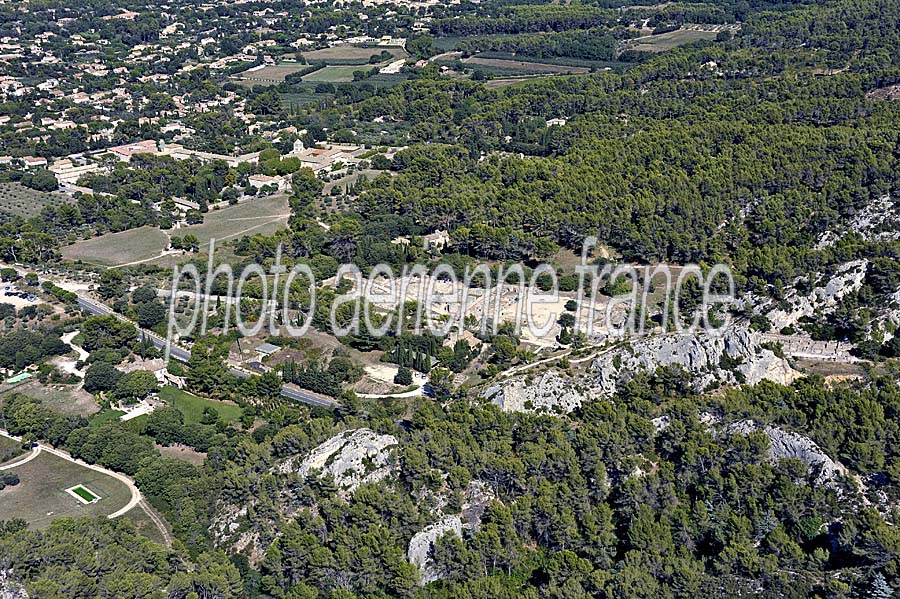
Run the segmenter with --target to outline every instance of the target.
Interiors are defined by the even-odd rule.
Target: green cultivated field
[[[242,408],[233,403],[211,400],[198,397],[173,387],[165,387],[160,390],[159,397],[180,411],[183,415],[186,423],[199,423],[205,408],[211,408],[215,410],[223,421],[228,422],[234,421],[242,416]]]
[[[309,63],[324,62],[329,65],[366,65],[372,55],[379,55],[383,51],[390,52],[393,56],[392,60],[406,59],[409,55],[403,48],[395,46],[383,46],[365,47],[344,45],[300,53]]]
[[[353,81],[353,74],[355,71],[368,70],[376,65],[353,65],[351,66],[327,66],[303,77],[303,81],[310,82],[327,82],[336,83]]]
[[[30,189],[17,182],[5,182],[0,184],[0,221],[3,216],[19,216],[27,218],[37,216],[45,206],[56,206],[67,203],[72,203],[72,199],[67,195],[59,193],[49,193]]]
[[[128,487],[117,480],[43,451],[38,457],[20,467],[9,470],[19,476],[21,482],[0,492],[0,520],[23,518],[32,528],[44,528],[55,518],[85,516],[106,516],[125,506],[131,497]],[[65,491],[77,485],[85,485],[100,495],[101,499],[95,503],[84,505]]]

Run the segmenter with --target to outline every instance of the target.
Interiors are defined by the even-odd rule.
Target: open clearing
[[[19,476],[21,482],[0,492],[0,520],[16,518],[24,519],[33,528],[44,528],[54,519],[66,516],[107,516],[126,506],[131,498],[131,492],[125,484],[111,477],[71,462],[45,451],[29,462],[9,470]],[[87,487],[102,498],[94,503],[84,504],[65,491],[79,485]]]
[[[26,451],[22,449],[22,443],[19,442],[4,436],[0,436],[0,465],[13,461],[20,456],[24,455]]]
[[[66,416],[79,416],[88,417],[98,412],[100,408],[93,396],[89,393],[72,385],[45,385],[36,380],[17,388],[17,392],[37,400],[47,407]]]
[[[354,71],[369,70],[377,65],[348,65],[346,66],[327,66],[323,68],[304,76],[302,81],[313,82],[329,82],[336,83],[353,81],[353,75]]]
[[[103,266],[110,266],[152,258],[163,250],[168,244],[168,237],[165,232],[155,227],[146,226],[118,233],[110,233],[87,240],[79,241],[74,244],[60,248],[63,258],[73,261],[81,261]]]
[[[21,216],[27,218],[37,216],[45,206],[57,206],[68,203],[73,203],[72,197],[59,193],[51,193],[33,190],[17,182],[0,183],[0,216],[7,215]]]
[[[626,41],[621,48],[623,50],[632,50],[648,52],[662,52],[673,48],[700,40],[713,40],[718,36],[718,31],[710,30],[689,29],[683,28],[678,30],[660,34],[642,37]]]
[[[87,240],[62,248],[63,258],[74,261],[78,260],[103,266],[124,266],[151,262],[167,256],[166,249],[169,243],[169,236],[195,235],[200,241],[201,251],[206,248],[211,238],[222,242],[245,235],[260,234],[271,234],[286,226],[290,214],[287,195],[275,195],[269,197],[250,200],[236,205],[210,211],[204,215],[204,223],[171,230],[167,232],[151,227],[143,227],[120,233],[110,234]]]
[[[463,60],[463,63],[470,66],[480,66],[503,71],[510,71],[527,74],[581,74],[590,72],[590,68],[579,66],[574,66],[533,62],[508,59],[486,58],[474,56]]]
[[[324,62],[330,65],[349,64],[366,65],[372,55],[379,55],[383,51],[389,52],[394,56],[393,60],[406,59],[409,55],[404,49],[398,46],[371,46],[367,47],[344,45],[300,53],[309,62]]]
[[[241,84],[249,86],[258,85],[276,85],[282,83],[288,75],[301,71],[309,67],[309,65],[297,63],[283,63],[285,64],[272,65],[253,71],[246,71],[239,73],[234,76]]]
[[[231,422],[241,417],[243,408],[235,404],[228,402],[211,400],[198,397],[173,387],[163,387],[159,394],[160,399],[175,407],[183,414],[185,423],[200,423],[205,408],[213,408],[224,422]]]

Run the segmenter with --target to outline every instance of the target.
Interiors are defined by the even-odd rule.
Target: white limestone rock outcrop
[[[798,433],[767,425],[761,426],[753,420],[746,420],[728,425],[725,429],[727,433],[746,435],[759,430],[768,436],[770,443],[769,454],[772,462],[784,459],[795,459],[804,463],[810,471],[816,475],[815,484],[834,487],[840,477],[848,476],[849,472],[847,468],[827,455],[813,440],[808,437]]]
[[[29,599],[29,595],[21,584],[13,578],[11,570],[0,570],[0,599]]]
[[[476,480],[469,484],[464,494],[464,501],[460,514],[454,514],[442,516],[435,522],[414,535],[410,541],[407,553],[407,560],[418,568],[420,573],[420,585],[425,585],[441,578],[441,574],[435,567],[431,554],[433,547],[437,540],[448,534],[454,534],[458,537],[462,538],[464,530],[476,530],[480,527],[481,519],[488,506],[496,497],[494,493],[486,483]]]
[[[415,534],[410,541],[407,554],[408,561],[420,570],[420,584],[425,585],[441,578],[441,574],[435,568],[431,555],[432,548],[436,542],[446,534],[451,533],[461,538],[463,529],[462,519],[458,514],[444,517]]]
[[[577,382],[554,371],[549,371],[539,376],[533,377],[522,376],[511,379],[490,387],[484,392],[484,397],[506,412],[525,412],[559,414],[570,413],[590,399],[590,391]]]
[[[885,195],[875,200],[857,212],[849,221],[846,226],[846,232],[857,232],[867,241],[888,241],[900,238],[900,211],[891,196]],[[834,246],[843,235],[834,231],[826,231],[820,238],[815,249],[823,249]]]
[[[788,327],[796,327],[802,317],[813,317],[817,312],[827,314],[834,310],[844,297],[859,290],[864,283],[868,265],[868,261],[863,259],[849,262],[842,264],[831,278],[823,285],[817,286],[807,295],[803,295],[795,290],[788,293],[785,299],[786,307],[779,307],[768,312],[767,316],[775,331]]]
[[[772,351],[763,347],[761,335],[746,328],[735,327],[714,336],[703,333],[688,335],[675,334],[636,340],[628,345],[606,353],[594,360],[593,367],[596,374],[596,385],[604,395],[612,395],[621,384],[631,379],[639,372],[652,372],[661,367],[680,367],[693,376],[695,389],[700,392],[713,383],[732,384],[744,383],[753,385],[763,380],[769,380],[788,385],[798,376],[785,359],[778,356]]]
[[[301,476],[306,477],[314,473],[332,476],[342,496],[347,497],[353,494],[360,485],[382,481],[396,470],[393,452],[399,441],[393,435],[381,435],[367,428],[346,431],[335,436],[318,446],[298,465],[295,458],[288,460],[279,467],[282,472],[294,471]]]

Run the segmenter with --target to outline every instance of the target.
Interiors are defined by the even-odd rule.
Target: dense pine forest
[[[65,449],[75,457],[129,474],[170,525],[175,541],[169,548],[146,539],[127,521],[63,518],[38,531],[18,521],[0,522],[0,595],[38,599],[120,598],[447,599],[889,598],[900,594],[900,390],[896,366],[882,364],[861,381],[835,381],[812,375],[785,386],[769,383],[697,394],[681,370],[666,368],[639,376],[608,399],[590,401],[565,416],[509,413],[449,384],[436,398],[362,399],[340,387],[351,375],[343,362],[330,369],[290,365],[289,379],[341,400],[333,411],[277,401],[281,381],[273,374],[241,383],[220,362],[227,346],[199,339],[184,376],[195,391],[241,403],[244,418],[230,423],[209,414],[201,423],[188,423],[172,408],[157,409],[139,428],[115,420],[95,426],[15,393],[4,395],[0,416],[8,432]],[[447,229],[459,259],[521,260],[533,265],[594,235],[618,257],[635,263],[727,263],[737,272],[740,290],[778,299],[799,281],[861,257],[873,262],[868,283],[849,312],[882,303],[900,286],[900,241],[846,230],[848,221],[876,200],[900,195],[900,104],[880,92],[900,83],[900,3],[890,0],[769,1],[712,0],[628,8],[647,15],[649,28],[692,23],[740,23],[740,30],[594,72],[529,80],[504,87],[443,75],[434,63],[397,86],[301,108],[294,117],[310,131],[363,129],[377,120],[410,143],[360,185],[353,209],[331,216],[326,230],[310,215],[323,183],[302,173],[295,176],[289,228],[274,235],[250,235],[235,244],[237,257],[270,260],[283,240],[289,257],[307,261],[328,277],[344,259],[362,266],[409,261],[411,251],[389,243],[394,237]],[[604,0],[564,5],[503,2],[442,7],[428,26],[429,37],[467,36],[465,51],[527,52],[531,56],[611,60],[629,33],[617,25],[624,2]],[[80,203],[92,226],[118,231],[120,220],[157,225],[138,205],[166,183],[201,203],[220,194],[228,169],[140,158],[141,179],[123,167],[95,180],[105,189],[134,197],[133,206],[98,197]],[[386,477],[346,490],[330,477],[303,476],[283,466],[340,434],[362,429],[393,439]],[[431,582],[407,559],[410,541],[439,518],[470,514],[475,487],[481,491],[478,524],[437,538],[429,554]],[[830,457],[813,468],[797,456],[772,460],[773,439],[803,437]],[[441,353],[401,338],[387,353],[404,371]],[[50,239],[20,247],[4,241],[27,225],[17,220],[0,227],[0,246],[39,255]],[[163,455],[160,447],[185,446],[206,454],[198,465]],[[468,345],[455,348],[441,366],[470,361]],[[45,231],[62,235],[70,228],[61,216],[45,220]],[[101,349],[112,351],[136,336],[130,329]],[[50,355],[66,351],[47,341],[37,351]],[[110,339],[119,323],[109,316],[102,336]],[[827,232],[839,232],[835,244],[819,243]],[[382,467],[365,462],[363,476]]]

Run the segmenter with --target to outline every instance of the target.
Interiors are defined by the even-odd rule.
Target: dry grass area
[[[67,416],[78,416],[89,417],[99,411],[99,406],[91,394],[73,385],[45,385],[35,380],[17,388],[17,392],[37,400],[54,411]]]
[[[157,445],[157,448],[164,457],[175,458],[192,464],[198,466],[202,465],[206,458],[206,454],[195,450],[187,446],[177,445],[168,447]]]
[[[161,253],[167,247],[169,239],[165,232],[155,227],[146,226],[118,233],[111,233],[90,239],[77,242],[71,245],[61,248],[62,257],[68,260],[85,262],[102,266],[114,266],[151,259]]]
[[[63,257],[68,260],[85,262],[105,266],[124,266],[145,263],[164,265],[174,260],[180,260],[182,254],[166,252],[170,236],[194,235],[200,240],[201,251],[207,247],[210,239],[215,238],[218,242],[231,240],[245,235],[260,234],[271,234],[286,227],[290,212],[287,195],[274,195],[269,197],[254,199],[206,213],[202,224],[164,231],[154,227],[143,227],[119,233],[109,234],[75,243],[62,249]]]
[[[660,34],[646,36],[626,41],[621,48],[623,50],[632,50],[648,52],[662,52],[673,48],[700,40],[715,40],[718,34],[719,30],[711,30],[689,29],[683,28],[678,30]]]
[[[472,66],[484,66],[499,69],[538,74],[581,74],[590,72],[590,69],[586,67],[551,64],[506,59],[486,58],[475,56],[464,60],[464,64]]]
[[[290,210],[287,195],[276,195],[268,197],[255,199],[217,210],[212,210],[204,215],[204,223],[170,231],[172,235],[183,236],[190,233],[198,237],[202,249],[206,247],[210,239],[224,241],[254,234],[271,234],[287,226]]]
[[[39,456],[23,465],[9,470],[19,476],[21,482],[0,492],[0,520],[22,518],[33,528],[44,528],[53,520],[61,517],[106,516],[124,507],[131,498],[131,493],[127,486],[115,479],[43,451]],[[96,503],[83,504],[65,491],[75,485],[84,485],[101,497]]]

